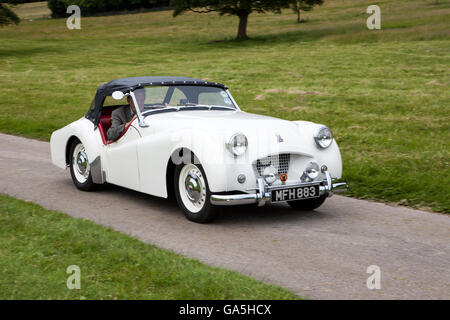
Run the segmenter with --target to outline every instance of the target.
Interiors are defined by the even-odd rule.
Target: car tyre
[[[174,182],[174,191],[177,202],[179,206],[183,211],[186,218],[194,222],[201,223],[206,223],[212,221],[217,216],[218,208],[210,203],[210,192],[208,183],[203,169],[200,164],[194,164],[190,163],[186,164],[183,163],[175,167]]]
[[[79,190],[86,191],[90,191],[94,189],[95,185],[92,180],[92,174],[91,176],[90,166],[86,151],[84,146],[80,140],[76,139],[71,145],[70,150],[70,157],[69,164],[71,176],[73,181],[75,185]]]
[[[317,198],[301,200],[290,201],[286,202],[294,209],[302,211],[310,211],[315,209],[319,207],[323,204],[327,197],[327,195],[323,195]]]

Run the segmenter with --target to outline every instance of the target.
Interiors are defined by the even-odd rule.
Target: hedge
[[[48,0],[48,6],[52,13],[52,17],[66,17],[67,15],[66,11],[68,6],[73,5],[77,5],[80,7],[82,15],[91,15],[99,13],[119,11],[134,10],[145,8],[167,7],[170,3],[170,0]]]

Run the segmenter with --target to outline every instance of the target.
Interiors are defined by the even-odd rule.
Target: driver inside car
[[[110,127],[107,132],[107,136],[108,140],[115,140],[121,136],[121,135],[128,127],[134,119],[136,115],[136,107],[130,94],[127,98],[128,106],[123,106],[116,109],[112,112],[112,122]],[[136,100],[139,106],[143,106],[145,99],[145,90],[137,90],[134,92]]]

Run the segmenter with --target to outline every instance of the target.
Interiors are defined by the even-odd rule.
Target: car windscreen
[[[142,113],[149,111],[166,108],[174,108],[187,110],[203,108],[210,109],[224,108],[229,109],[237,109],[231,98],[225,90],[219,87],[195,85],[175,85],[173,86],[152,86],[136,89],[134,92],[136,99]]]

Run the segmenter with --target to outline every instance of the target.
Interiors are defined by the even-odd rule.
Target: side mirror
[[[112,95],[113,99],[118,100],[122,100],[124,96],[123,92],[119,91],[116,91],[112,93]]]

